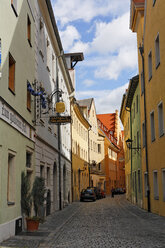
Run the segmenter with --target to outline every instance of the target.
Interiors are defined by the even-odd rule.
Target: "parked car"
[[[81,191],[80,197],[80,201],[89,200],[96,201],[96,194],[93,188],[88,188],[86,189]]]
[[[125,192],[123,188],[116,188],[115,190],[115,194],[124,194]]]
[[[99,188],[97,187],[89,187],[86,189],[93,189],[96,195],[96,199],[101,199],[101,193]]]

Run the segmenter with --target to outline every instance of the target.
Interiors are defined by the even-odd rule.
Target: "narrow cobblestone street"
[[[74,203],[66,208],[62,211],[58,212],[47,218],[45,223],[40,225],[39,231],[33,234],[27,234],[16,236],[2,243],[1,245],[7,247],[12,247],[33,248],[37,247],[42,248],[82,248],[86,247],[95,248],[117,247],[126,248],[132,247],[137,248],[150,248],[165,247],[165,218],[145,211],[137,207],[132,205],[127,201],[125,200],[125,196],[115,196],[115,198],[108,197],[104,199],[93,202]]]

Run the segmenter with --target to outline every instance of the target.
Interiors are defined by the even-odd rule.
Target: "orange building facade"
[[[119,120],[118,116],[118,112],[110,114],[105,114],[97,115],[98,125],[99,129],[99,133],[105,136],[104,144],[105,160],[106,184],[106,193],[108,196],[111,192],[112,188],[125,188],[125,163],[124,159],[123,140],[123,132],[121,132]]]

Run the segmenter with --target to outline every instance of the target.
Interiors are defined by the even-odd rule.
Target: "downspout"
[[[144,124],[145,130],[145,150],[146,164],[147,180],[147,201],[148,207],[148,211],[149,213],[151,209],[150,196],[150,192],[149,175],[148,158],[148,153],[147,136],[147,123],[146,106],[146,100],[145,83],[145,78],[144,57],[144,47],[143,45],[139,47],[140,54],[142,58],[142,66],[143,80],[143,84],[144,88],[143,86],[144,100],[144,112],[145,126]]]
[[[130,147],[131,151],[131,202],[132,200],[132,194],[133,184],[132,181],[133,183],[133,179],[132,176],[133,178],[132,171],[132,141],[131,144],[131,149]],[[131,110],[131,106],[129,110],[125,107],[125,110],[129,112],[130,114],[130,137],[131,135],[130,139],[132,140],[132,119]]]

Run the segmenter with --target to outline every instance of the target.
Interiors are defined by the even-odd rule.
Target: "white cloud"
[[[95,81],[87,79],[83,81],[82,84],[86,86],[86,87],[90,87],[96,84]]]
[[[69,26],[68,25],[64,31],[60,31],[60,33],[59,31],[61,39],[63,43],[63,46],[65,50],[69,50],[73,45],[75,41],[80,40],[81,36],[78,31],[74,26],[70,25]]]
[[[90,21],[95,17],[100,15],[105,16],[114,16],[114,12],[116,17],[124,13],[128,10],[130,2],[130,0],[104,0],[104,2],[101,0],[71,0],[73,1],[67,0],[63,1],[59,0],[52,0],[52,3],[54,7],[54,11],[56,18],[61,24],[62,25],[64,25],[70,22],[78,20],[82,20],[86,22]]]
[[[128,87],[128,83],[126,84],[113,90],[93,91],[82,91],[76,92],[76,98],[79,99],[92,98],[90,97],[96,96],[94,97],[96,108],[97,114],[111,113],[116,111],[114,110],[118,109],[120,111],[121,104],[123,93],[124,95],[125,91]]]

